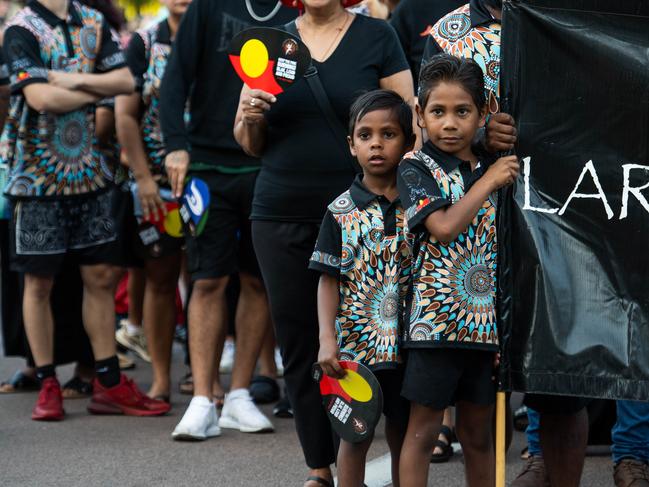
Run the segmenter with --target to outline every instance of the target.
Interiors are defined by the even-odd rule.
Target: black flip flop
[[[185,374],[179,383],[179,393],[186,395],[193,395],[194,390],[193,377],[191,371]]]
[[[4,388],[9,385],[12,389],[4,391],[0,389],[0,394],[7,394],[25,392],[32,392],[40,390],[40,381],[35,377],[30,376],[26,374],[21,370],[17,370],[9,380],[1,383],[0,387]]]
[[[454,435],[452,431],[448,426],[442,425],[439,432],[438,438],[435,443],[435,447],[439,447],[441,449],[441,453],[436,454],[432,452],[430,462],[433,463],[443,463],[448,462],[453,455],[454,451],[452,445]],[[439,435],[443,435],[448,443],[445,442],[439,439]]]

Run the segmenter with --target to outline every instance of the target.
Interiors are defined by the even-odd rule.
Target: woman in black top
[[[306,80],[301,79],[277,98],[262,91],[243,87],[234,128],[235,138],[247,153],[262,158],[262,168],[257,180],[251,217],[253,240],[268,293],[273,320],[284,363],[287,392],[295,413],[296,426],[311,476],[321,478],[308,480],[306,485],[315,486],[331,481],[330,465],[335,459],[329,423],[322,407],[317,385],[311,378],[311,367],[318,355],[318,321],[316,303],[318,275],[306,269],[327,204],[351,185],[355,171],[344,140],[338,140],[319,107]],[[344,7],[357,2],[336,0],[303,0],[304,13],[294,26],[309,49],[323,86],[341,125],[347,127],[349,105],[360,93],[377,88],[393,89],[407,100],[414,100],[413,83],[407,62],[395,33],[385,21],[350,14]]]

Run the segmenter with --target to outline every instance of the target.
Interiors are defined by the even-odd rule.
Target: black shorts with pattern
[[[112,209],[113,197],[112,190],[96,194],[51,200],[38,199],[20,200],[14,202],[10,237],[11,241],[11,269],[18,272],[49,276],[57,274],[61,268],[65,255],[71,255],[79,265],[93,265],[114,262],[115,242],[117,237],[116,226]]]

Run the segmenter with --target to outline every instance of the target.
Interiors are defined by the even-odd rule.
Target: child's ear
[[[347,139],[352,156],[356,157],[357,155],[354,145],[352,137],[348,136],[347,135]]]
[[[481,111],[480,114],[479,127],[485,127],[486,123],[486,119],[488,114],[488,106],[485,105]]]
[[[424,129],[426,128],[424,123],[423,122],[424,117],[423,114],[423,110],[420,106],[418,102],[417,102],[415,106],[415,110],[417,119],[417,125],[420,129]]]

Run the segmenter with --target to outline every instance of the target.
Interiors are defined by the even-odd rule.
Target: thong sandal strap
[[[313,481],[325,487],[334,487],[333,483],[324,478],[317,476],[310,476],[306,478],[307,483],[309,481]]]

